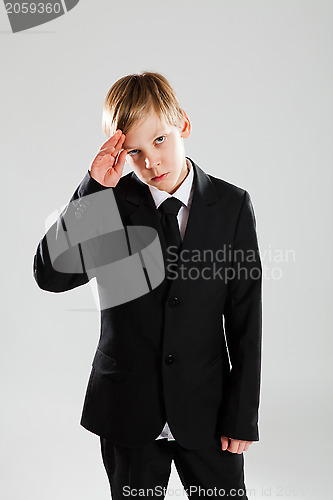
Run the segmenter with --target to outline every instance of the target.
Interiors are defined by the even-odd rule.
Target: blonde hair
[[[160,119],[164,119],[171,125],[179,127],[183,116],[183,111],[180,107],[176,96],[171,86],[166,78],[159,73],[153,72],[143,72],[140,74],[131,74],[123,77],[114,83],[108,92],[104,103],[102,125],[104,133],[109,137],[115,133],[117,129],[121,129],[124,134],[128,133],[131,128],[139,121],[147,116],[153,107]]]

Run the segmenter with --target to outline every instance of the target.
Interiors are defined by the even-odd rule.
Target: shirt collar
[[[165,191],[160,190],[154,186],[148,185],[150,191],[155,203],[157,209],[166,199],[170,197],[174,197],[181,201],[186,207],[188,207],[193,181],[193,167],[190,161],[186,158],[186,162],[189,169],[189,173],[188,174],[182,183],[178,188],[172,195]]]

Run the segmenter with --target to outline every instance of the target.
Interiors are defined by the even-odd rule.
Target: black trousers
[[[172,461],[173,460],[185,491],[169,491],[171,496],[186,498],[205,498],[210,497],[227,498],[247,500],[244,479],[244,455],[222,450],[220,440],[211,446],[197,450],[188,450],[182,447],[175,441],[160,439],[141,447],[129,448],[113,444],[106,438],[101,437],[100,441],[103,462],[109,479],[112,500],[122,500],[126,498],[147,498],[162,499],[166,496]]]

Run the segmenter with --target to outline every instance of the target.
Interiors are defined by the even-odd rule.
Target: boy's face
[[[126,161],[140,179],[145,183],[172,194],[180,185],[186,177],[188,172],[183,141],[183,138],[190,136],[191,125],[186,112],[182,123],[179,128],[171,125],[165,120],[160,120],[154,109],[151,109],[150,113],[144,120],[140,120],[126,135],[122,148],[127,150]]]

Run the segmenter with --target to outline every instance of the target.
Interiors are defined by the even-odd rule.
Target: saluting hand
[[[122,146],[126,137],[119,128],[101,147],[98,153],[91,164],[90,171],[90,176],[105,187],[115,187],[122,175],[123,169],[125,163],[127,152]]]

